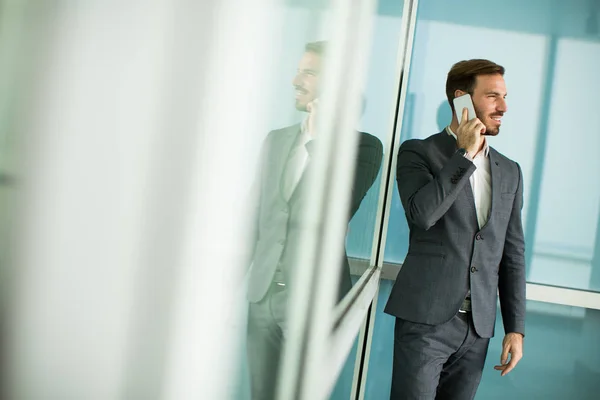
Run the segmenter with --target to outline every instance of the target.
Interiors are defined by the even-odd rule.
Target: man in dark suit
[[[469,60],[456,63],[447,75],[446,94],[453,111],[452,123],[441,132],[422,140],[406,140],[399,149],[397,168],[398,188],[410,231],[409,249],[385,309],[387,313],[396,317],[394,340],[394,357],[391,399],[441,399],[458,400],[474,398],[481,377],[490,339],[494,334],[497,298],[499,292],[505,334],[500,365],[494,367],[504,375],[514,368],[522,356],[525,313],[525,274],[524,239],[521,218],[523,202],[523,179],[520,166],[488,145],[487,139],[499,133],[502,118],[507,110],[504,68],[488,60]],[[477,118],[469,119],[467,110],[454,110],[453,99],[467,93],[471,95]],[[462,121],[458,122],[457,113],[462,113]]]
[[[319,136],[316,130],[321,67],[325,46],[324,42],[308,43],[293,82],[296,92],[296,109],[308,113],[303,123],[270,132],[263,144],[257,180],[255,185],[256,201],[256,217],[252,242],[253,246],[248,284],[249,315],[248,320],[248,357],[253,400],[266,400],[274,398],[282,346],[286,335],[286,322],[288,290],[294,283],[292,269],[300,266],[296,265],[302,228],[302,214],[310,194],[310,183],[306,179],[306,169],[310,168],[312,147],[318,144]],[[360,136],[349,216],[350,221],[377,176],[382,158],[382,144],[377,138],[366,133],[354,132]],[[338,299],[351,289],[350,271],[347,257],[344,256],[339,283]]]

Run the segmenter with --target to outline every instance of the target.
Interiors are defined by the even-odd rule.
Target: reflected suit
[[[291,126],[270,132],[263,144],[258,172],[258,178],[255,182],[256,216],[253,235],[248,287],[249,314],[248,319],[248,356],[253,400],[261,400],[274,398],[280,355],[286,332],[287,291],[293,275],[291,269],[296,259],[302,228],[301,218],[306,206],[310,189],[305,172],[287,202],[282,193],[282,180],[288,158],[301,132],[301,124]],[[357,132],[360,136],[356,160],[356,166],[352,189],[352,196],[348,221],[356,213],[362,200],[375,180],[381,164],[383,147],[379,139],[367,133]],[[345,253],[339,279],[338,300],[350,290],[352,284],[348,260]]]

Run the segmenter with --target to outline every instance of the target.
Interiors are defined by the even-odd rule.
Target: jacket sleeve
[[[523,205],[523,178],[520,166],[516,164],[518,172],[518,182],[505,239],[503,254],[499,268],[499,283],[498,287],[504,327],[506,333],[515,332],[520,333],[524,335],[524,328],[526,301],[526,280],[525,257],[525,247],[521,213]]]
[[[353,217],[359,208],[362,201],[373,184],[379,172],[381,165],[383,153],[383,146],[379,139],[374,136],[362,132],[357,157],[357,161],[352,190],[351,206],[349,220]]]
[[[403,143],[399,150],[397,161],[397,172],[396,176],[400,198],[403,205],[408,223],[416,226],[422,229],[427,230],[436,224],[439,219],[443,217],[457,198],[459,193],[469,181],[469,177],[473,174],[476,168],[472,162],[457,152],[452,155],[437,175],[433,175],[424,146],[424,142],[420,140],[408,140]]]
[[[270,133],[262,144],[258,160],[256,171],[250,191],[247,200],[249,204],[248,208],[249,216],[248,216],[243,258],[244,268],[248,269],[252,264],[260,232],[259,229],[259,222],[261,210],[261,196],[263,180],[264,175],[268,157],[271,139],[273,132]]]

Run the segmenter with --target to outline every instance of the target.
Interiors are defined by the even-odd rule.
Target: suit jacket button
[[[451,183],[456,184],[457,183],[457,179],[456,178],[452,178],[451,181]]]
[[[477,268],[474,266],[471,267],[471,272],[474,273],[477,271]]]
[[[481,234],[477,234],[476,236],[476,240],[483,240],[483,238]]]

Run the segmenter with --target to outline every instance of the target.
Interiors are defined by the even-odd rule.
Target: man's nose
[[[293,79],[292,82],[293,86],[295,86],[296,87],[301,85],[301,78],[299,74],[296,74]]]
[[[507,104],[506,99],[502,98],[501,98],[498,104],[498,110],[502,112],[507,112]]]

